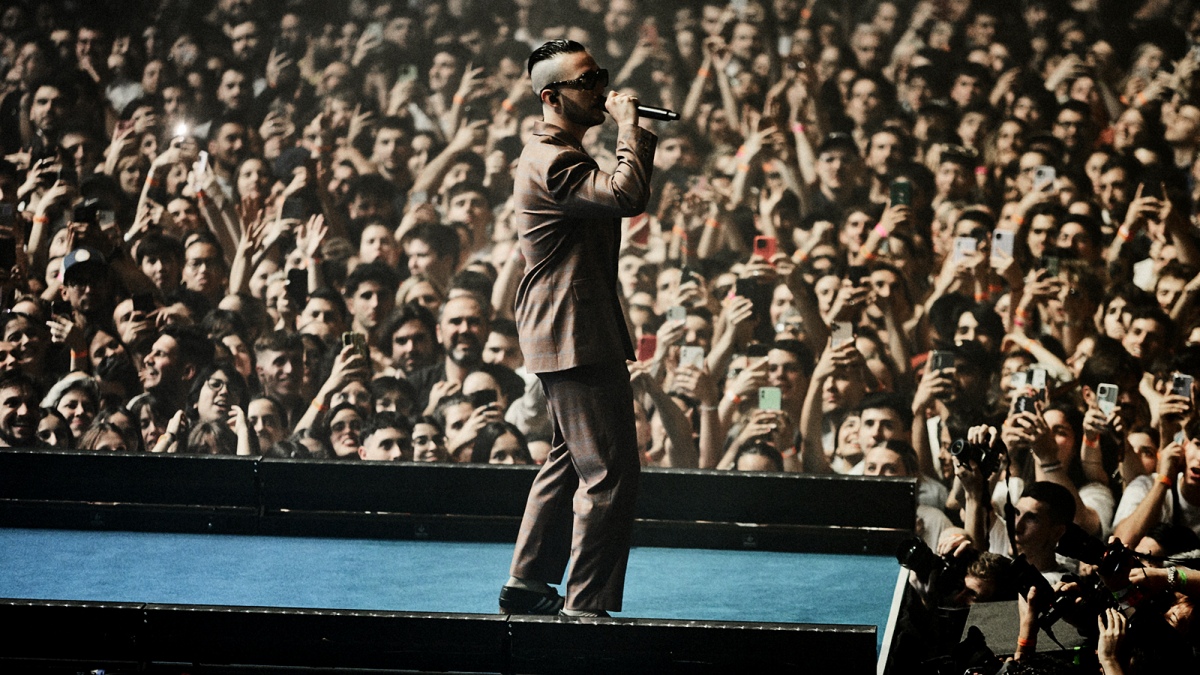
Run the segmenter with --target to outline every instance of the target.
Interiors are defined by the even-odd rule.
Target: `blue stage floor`
[[[511,544],[267,537],[250,536],[0,529],[0,597],[27,599],[431,612],[495,613],[498,590],[506,578],[512,551]],[[622,617],[763,622],[877,625],[877,643],[882,640],[900,567],[891,557],[684,549],[636,548],[631,553]]]

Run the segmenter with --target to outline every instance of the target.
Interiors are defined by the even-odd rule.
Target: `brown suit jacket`
[[[640,214],[646,209],[656,136],[635,125],[621,125],[616,150],[619,165],[612,175],[603,172],[571,135],[555,126],[540,122],[519,161],[514,187],[515,217],[526,266],[516,297],[515,316],[527,371],[534,373],[561,371],[583,365],[634,359],[634,353],[618,294],[617,264],[619,252],[621,218]]]

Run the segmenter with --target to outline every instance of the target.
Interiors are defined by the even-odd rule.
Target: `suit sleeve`
[[[631,217],[644,212],[649,199],[652,162],[657,139],[653,134],[635,125],[621,125],[616,150],[618,165],[612,175],[601,171],[592,159],[582,152],[563,153],[554,159],[546,173],[547,187],[554,200],[569,214],[584,212],[590,216]]]

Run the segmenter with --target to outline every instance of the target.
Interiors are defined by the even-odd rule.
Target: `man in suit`
[[[636,98],[604,92],[609,78],[580,43],[557,39],[535,49],[527,64],[534,90],[542,101],[544,118],[521,156],[514,185],[516,220],[526,272],[517,292],[515,316],[527,370],[538,375],[545,390],[553,429],[552,449],[531,489],[508,580],[500,595],[501,613],[604,616],[621,608],[639,469],[631,387],[625,361],[635,358],[618,296],[617,264],[620,241],[620,219],[643,213],[647,204],[656,136],[639,127]],[[616,172],[605,174],[582,148],[586,130],[604,122],[606,109],[619,126]],[[549,585],[561,582],[570,556],[574,559],[564,599]]]

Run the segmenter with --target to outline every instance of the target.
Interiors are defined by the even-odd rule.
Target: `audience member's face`
[[[399,327],[392,337],[392,356],[394,367],[399,368],[406,373],[410,373],[424,366],[432,365],[435,359],[435,353],[434,337],[419,320],[410,320]]]
[[[384,287],[380,283],[368,280],[360,283],[350,298],[349,307],[356,326],[369,332],[373,331],[376,327],[394,308],[394,295],[385,291]]]
[[[491,209],[485,196],[476,192],[463,192],[450,199],[446,219],[451,222],[465,222],[473,228],[483,228],[492,221]]]
[[[148,451],[154,448],[159,438],[166,430],[166,420],[161,420],[155,417],[149,405],[141,406],[138,415],[138,427],[144,448]]]
[[[484,342],[488,333],[489,327],[482,308],[472,297],[460,297],[449,300],[443,308],[438,327],[438,337],[448,357],[457,364],[475,364],[481,362]]]
[[[51,447],[68,448],[73,438],[68,425],[54,415],[47,415],[38,422],[36,436],[39,444]]]
[[[447,460],[447,452],[445,446],[445,439],[441,431],[434,425],[420,422],[414,425],[412,441],[413,440],[414,461],[423,462],[442,462]]]
[[[506,433],[495,440],[488,458],[488,464],[502,464],[506,465],[523,464],[527,464],[520,450],[520,443],[516,436],[511,433]]]
[[[444,258],[439,254],[425,241],[418,239],[413,239],[403,244],[403,248],[408,260],[408,267],[410,275],[417,275],[422,274],[432,278],[444,281],[448,280],[452,272],[453,261]]]
[[[183,364],[178,344],[174,338],[168,335],[161,335],[153,344],[149,353],[144,360],[144,367],[141,371],[143,386],[148,390],[164,387],[169,389],[176,387],[188,377]]]
[[[896,438],[904,438],[907,434],[907,430],[903,429],[901,417],[895,411],[889,408],[868,408],[861,413],[858,437],[859,448],[867,449],[874,448],[884,442]]]
[[[393,268],[399,263],[400,250],[390,230],[384,226],[377,223],[364,228],[360,244],[359,257],[361,263],[382,262]]]
[[[1156,358],[1165,346],[1166,328],[1156,320],[1151,318],[1140,318],[1132,321],[1129,329],[1122,340],[1122,344],[1129,353],[1144,364],[1149,364]]]
[[[517,338],[492,331],[489,335],[484,347],[483,358],[484,363],[504,365],[514,371],[523,365],[523,356]]]
[[[77,389],[67,392],[59,401],[55,409],[67,419],[71,433],[77,441],[91,424],[97,411],[96,401],[89,395]]]
[[[1054,549],[1064,530],[1064,526],[1052,524],[1048,506],[1044,503],[1029,497],[1023,497],[1016,503],[1017,513],[1015,535],[1016,553],[1024,553],[1043,554]]]
[[[283,400],[300,394],[303,376],[303,357],[301,351],[281,351],[267,350],[257,355],[257,370],[260,382],[265,392]]]
[[[0,444],[9,447],[30,447],[34,445],[37,432],[39,411],[32,391],[23,386],[10,386],[0,390]]]
[[[319,297],[312,297],[306,304],[297,321],[297,325],[300,332],[313,334],[324,339],[337,336],[346,331],[347,327],[340,312],[329,299]]]
[[[371,413],[372,404],[370,389],[361,381],[357,380],[353,380],[344,386],[332,396],[330,406],[335,407],[344,403],[348,403],[356,407],[365,414]]]
[[[867,451],[864,457],[864,475],[871,476],[903,477],[909,475],[900,454],[884,446],[878,446]]]
[[[272,401],[260,398],[251,401],[247,407],[247,423],[258,437],[260,450],[265,450],[276,443],[286,439],[288,433],[281,412]]]
[[[405,430],[392,427],[387,427],[374,432],[364,442],[359,451],[360,457],[365,460],[382,461],[412,461],[413,444],[409,433]]]
[[[235,402],[235,397],[229,377],[222,371],[218,370],[211,374],[201,387],[197,407],[199,417],[202,422],[215,421],[228,421],[230,409]]]
[[[195,242],[186,249],[184,266],[182,274],[182,283],[189,289],[205,295],[210,296],[220,293],[224,285],[224,262],[218,249],[211,244],[204,242]]]
[[[330,444],[336,456],[342,458],[359,453],[360,437],[363,426],[362,418],[355,409],[344,409],[337,412],[330,422]]]

